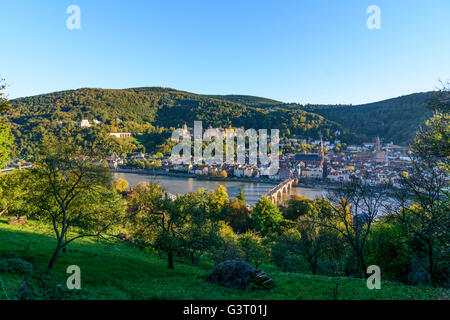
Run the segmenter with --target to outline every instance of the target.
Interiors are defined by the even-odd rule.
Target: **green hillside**
[[[62,122],[67,125],[78,123],[83,119],[99,119],[106,131],[123,132],[147,133],[153,127],[176,128],[186,124],[193,127],[194,120],[203,120],[203,127],[239,127],[261,129],[281,129],[281,135],[290,135],[295,134],[301,137],[317,137],[322,133],[325,138],[335,138],[334,134],[336,130],[346,131],[338,124],[328,120],[322,116],[299,109],[272,108],[272,109],[249,106],[233,102],[171,89],[153,87],[117,90],[87,88],[53,93],[17,99],[11,101],[13,108],[7,112],[5,117],[10,123],[15,136],[18,154],[31,154],[40,138],[45,132],[57,126],[58,122]],[[260,100],[254,98],[252,103]]]
[[[273,106],[283,104],[282,102],[270,99],[260,97],[244,95],[210,95],[209,97],[220,100],[224,100],[233,102],[241,104],[248,106],[258,106],[256,107]]]
[[[202,120],[204,127],[239,127],[261,129],[277,128],[281,130],[281,136],[296,136],[300,138],[318,138],[321,133],[325,139],[331,140],[338,139],[352,143],[359,143],[379,136],[386,141],[406,145],[410,143],[418,126],[431,114],[426,106],[427,100],[432,96],[432,92],[414,94],[364,105],[301,105],[292,103],[288,104],[260,97],[237,95],[212,96],[195,94],[168,88],[154,87],[145,87],[118,90],[86,88],[52,93],[17,99],[11,101],[13,108],[7,112],[4,117],[10,123],[16,139],[16,156],[29,156],[33,154],[42,136],[62,123],[66,126],[74,126],[75,122],[79,124],[82,119],[102,121],[101,127],[104,133],[121,131],[144,134],[136,143],[150,152],[161,151],[155,147],[167,140],[172,130],[185,124],[192,127],[195,120]],[[167,147],[161,149],[171,149]]]
[[[351,131],[365,136],[367,140],[371,141],[374,137],[379,136],[383,138],[386,142],[392,141],[397,144],[407,145],[411,142],[418,127],[430,116],[431,112],[427,107],[427,101],[433,97],[434,92],[428,92],[424,93],[417,93],[372,103],[360,105],[354,105],[318,106],[312,105],[303,107],[302,109],[319,114],[330,120],[337,122]]]
[[[39,299],[293,299],[332,299],[332,290],[335,285],[335,278],[306,274],[281,272],[271,265],[261,266],[277,284],[273,290],[252,290],[240,291],[209,284],[204,279],[212,270],[213,264],[207,260],[203,261],[197,267],[183,260],[178,261],[174,270],[168,270],[165,259],[159,259],[155,253],[142,251],[124,242],[111,242],[82,239],[71,244],[66,253],[62,254],[51,277],[43,271],[55,246],[53,231],[48,225],[35,221],[29,221],[29,227],[8,225],[5,218],[0,218],[0,258],[15,256],[32,263],[34,272],[28,278],[31,294],[28,298]],[[383,281],[381,290],[367,290],[365,280],[341,277],[339,281],[339,299],[448,299],[449,291],[445,289],[418,286],[414,287],[391,282]],[[22,275],[14,273],[0,273],[6,291],[0,290],[0,299],[15,299],[23,279]],[[64,289],[68,275],[65,269],[70,265],[78,265],[81,270],[81,290],[75,293]]]

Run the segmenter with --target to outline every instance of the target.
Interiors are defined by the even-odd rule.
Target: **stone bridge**
[[[283,198],[287,198],[292,192],[293,188],[293,184],[295,184],[297,180],[293,179],[288,179],[283,181],[263,195],[263,199],[265,197],[269,197],[272,201],[273,203],[277,205],[282,202]]]

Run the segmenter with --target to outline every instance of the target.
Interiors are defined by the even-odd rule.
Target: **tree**
[[[300,216],[309,212],[311,209],[313,202],[310,198],[303,196],[299,194],[294,194],[288,201],[288,205],[285,211],[285,218],[294,221]]]
[[[226,187],[222,185],[219,185],[217,189],[214,192],[210,201],[211,201],[211,216],[218,220],[223,220],[225,216],[225,212],[227,208],[228,204],[228,196]]]
[[[385,215],[375,224],[368,243],[367,258],[368,264],[378,265],[383,272],[383,276],[391,280],[399,280],[407,284],[411,272],[413,244],[414,240],[410,235],[405,224],[400,222],[397,215],[390,213]]]
[[[239,244],[244,256],[244,260],[250,263],[254,264],[256,269],[267,259],[267,252],[263,245],[262,240],[257,234],[251,231],[247,231],[247,232],[239,236]]]
[[[41,145],[39,157],[31,171],[28,183],[29,191],[27,195],[27,201],[35,207],[34,215],[44,220],[48,220],[52,223],[57,241],[57,245],[48,265],[48,269],[53,269],[61,250],[74,240],[84,237],[101,237],[110,229],[122,220],[126,204],[112,187],[112,177],[108,167],[97,164],[104,158],[99,149],[94,148],[92,144],[88,146],[77,145],[71,137],[58,141],[51,137],[45,137]],[[69,234],[70,228],[77,228],[78,236]]]
[[[11,159],[9,158],[14,139],[9,126],[2,122],[0,117],[0,168],[3,168],[5,166],[5,162],[7,162]],[[4,93],[5,85],[0,78],[0,112],[4,112],[6,110],[10,108],[9,101],[4,97]]]
[[[228,212],[226,220],[230,225],[236,233],[240,233],[244,232],[248,229],[249,225],[249,213],[245,201],[235,198],[230,200],[228,208]]]
[[[234,233],[231,227],[223,221],[218,222],[219,227],[218,240],[210,251],[210,256],[215,263],[216,264],[227,260],[236,259],[242,259],[242,254],[238,240],[238,236]]]
[[[219,177],[224,179],[228,177],[228,175],[226,171],[225,170],[221,170],[219,174]]]
[[[8,174],[0,175],[0,216],[4,214],[7,215],[18,215],[23,212],[27,212],[26,204],[24,200],[26,195],[27,189],[23,182],[28,180],[27,179],[29,172],[25,170],[15,170]]]
[[[306,210],[296,219],[294,228],[302,235],[297,243],[298,247],[296,249],[299,254],[303,256],[310,266],[312,274],[317,274],[318,270],[318,263],[320,258],[327,253],[331,256],[335,256],[334,252],[330,252],[338,243],[338,238],[336,232],[328,229],[328,228],[313,222],[322,220],[325,217],[329,216],[332,211],[332,205],[328,200],[322,199],[315,200],[309,200]],[[299,200],[304,202],[304,199]]]
[[[283,221],[283,217],[277,206],[273,203],[269,197],[265,197],[259,200],[256,205],[253,209],[251,215],[253,228],[263,236],[278,232],[280,228]]]
[[[238,199],[245,202],[246,200],[243,188],[241,187],[239,187],[238,195],[237,199]]]
[[[429,107],[435,112],[432,118],[426,122],[425,126],[418,129],[413,145],[410,149],[412,168],[409,173],[400,175],[402,188],[396,194],[396,208],[391,208],[392,211],[397,213],[400,221],[406,225],[408,229],[423,245],[423,253],[426,257],[425,268],[428,273],[430,283],[434,285],[438,284],[439,269],[442,268],[443,277],[448,279],[450,275],[450,255],[448,249],[449,240],[448,231],[450,227],[450,213],[448,209],[450,205],[449,197],[450,151],[450,116],[449,112],[450,98],[450,90],[444,87],[430,103]]]
[[[180,205],[176,202],[182,201],[177,199],[173,201],[165,196],[162,188],[154,183],[140,183],[131,189],[128,199],[129,206],[128,213],[128,224],[133,237],[141,243],[147,246],[152,246],[167,253],[168,265],[168,269],[174,269],[174,255],[180,246],[179,231],[183,222],[182,211],[179,210]]]
[[[118,179],[114,181],[114,188],[120,193],[124,193],[127,189],[129,184],[128,183],[125,179],[119,178]]]
[[[180,232],[180,240],[182,248],[188,252],[192,263],[195,264],[199,262],[200,257],[213,247],[218,242],[219,225],[211,215],[211,194],[204,189],[200,188],[196,192],[192,192],[178,198],[177,204],[183,218],[183,223]]]
[[[381,214],[387,201],[387,188],[382,186],[374,187],[366,184],[354,183],[343,183],[339,189],[334,190],[330,193],[329,198],[333,204],[330,211],[326,214],[322,214],[313,220],[317,225],[325,227],[340,234],[346,243],[352,250],[355,255],[357,264],[356,267],[362,277],[366,272],[365,254],[368,238],[373,224],[378,215]]]

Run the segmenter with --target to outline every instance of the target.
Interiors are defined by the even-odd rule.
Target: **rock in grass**
[[[17,225],[27,225],[27,217],[25,216],[12,216],[8,218],[8,224]]]
[[[270,289],[274,287],[273,280],[268,277],[263,271],[259,271],[249,264],[243,261],[235,260],[227,260],[217,265],[214,269],[211,274],[207,276],[206,280],[211,283],[218,284],[230,288],[238,290],[245,290],[252,282],[257,287],[265,289]]]

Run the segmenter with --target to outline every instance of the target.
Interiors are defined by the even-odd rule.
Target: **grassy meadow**
[[[64,297],[68,299],[285,299],[290,300],[333,299],[332,289],[335,285],[335,278],[301,273],[287,273],[279,270],[273,265],[269,264],[261,266],[276,283],[275,288],[269,291],[253,289],[239,291],[209,284],[204,280],[213,268],[213,263],[202,258],[200,264],[193,266],[188,260],[176,259],[175,270],[168,270],[166,259],[160,259],[154,252],[145,252],[126,242],[117,240],[112,242],[85,237],[70,244],[67,251],[61,254],[51,277],[51,285],[64,288],[68,275],[65,271],[69,265],[78,265],[81,269],[81,282],[82,288],[72,295]],[[0,218],[0,258],[9,257],[17,257],[33,263],[34,273],[40,272],[46,274],[45,269],[56,244],[52,228],[40,222],[30,220],[28,226],[9,225],[6,218]],[[371,290],[367,289],[365,280],[341,277],[339,281],[339,290],[338,299],[449,299],[449,290],[437,288],[408,286],[383,280],[381,290]],[[2,272],[0,276],[3,283],[3,290],[0,286],[0,299],[14,299],[23,281],[23,275]],[[33,285],[39,290],[39,281]],[[44,294],[42,298],[46,299],[50,296]],[[34,280],[28,280],[32,285]]]

